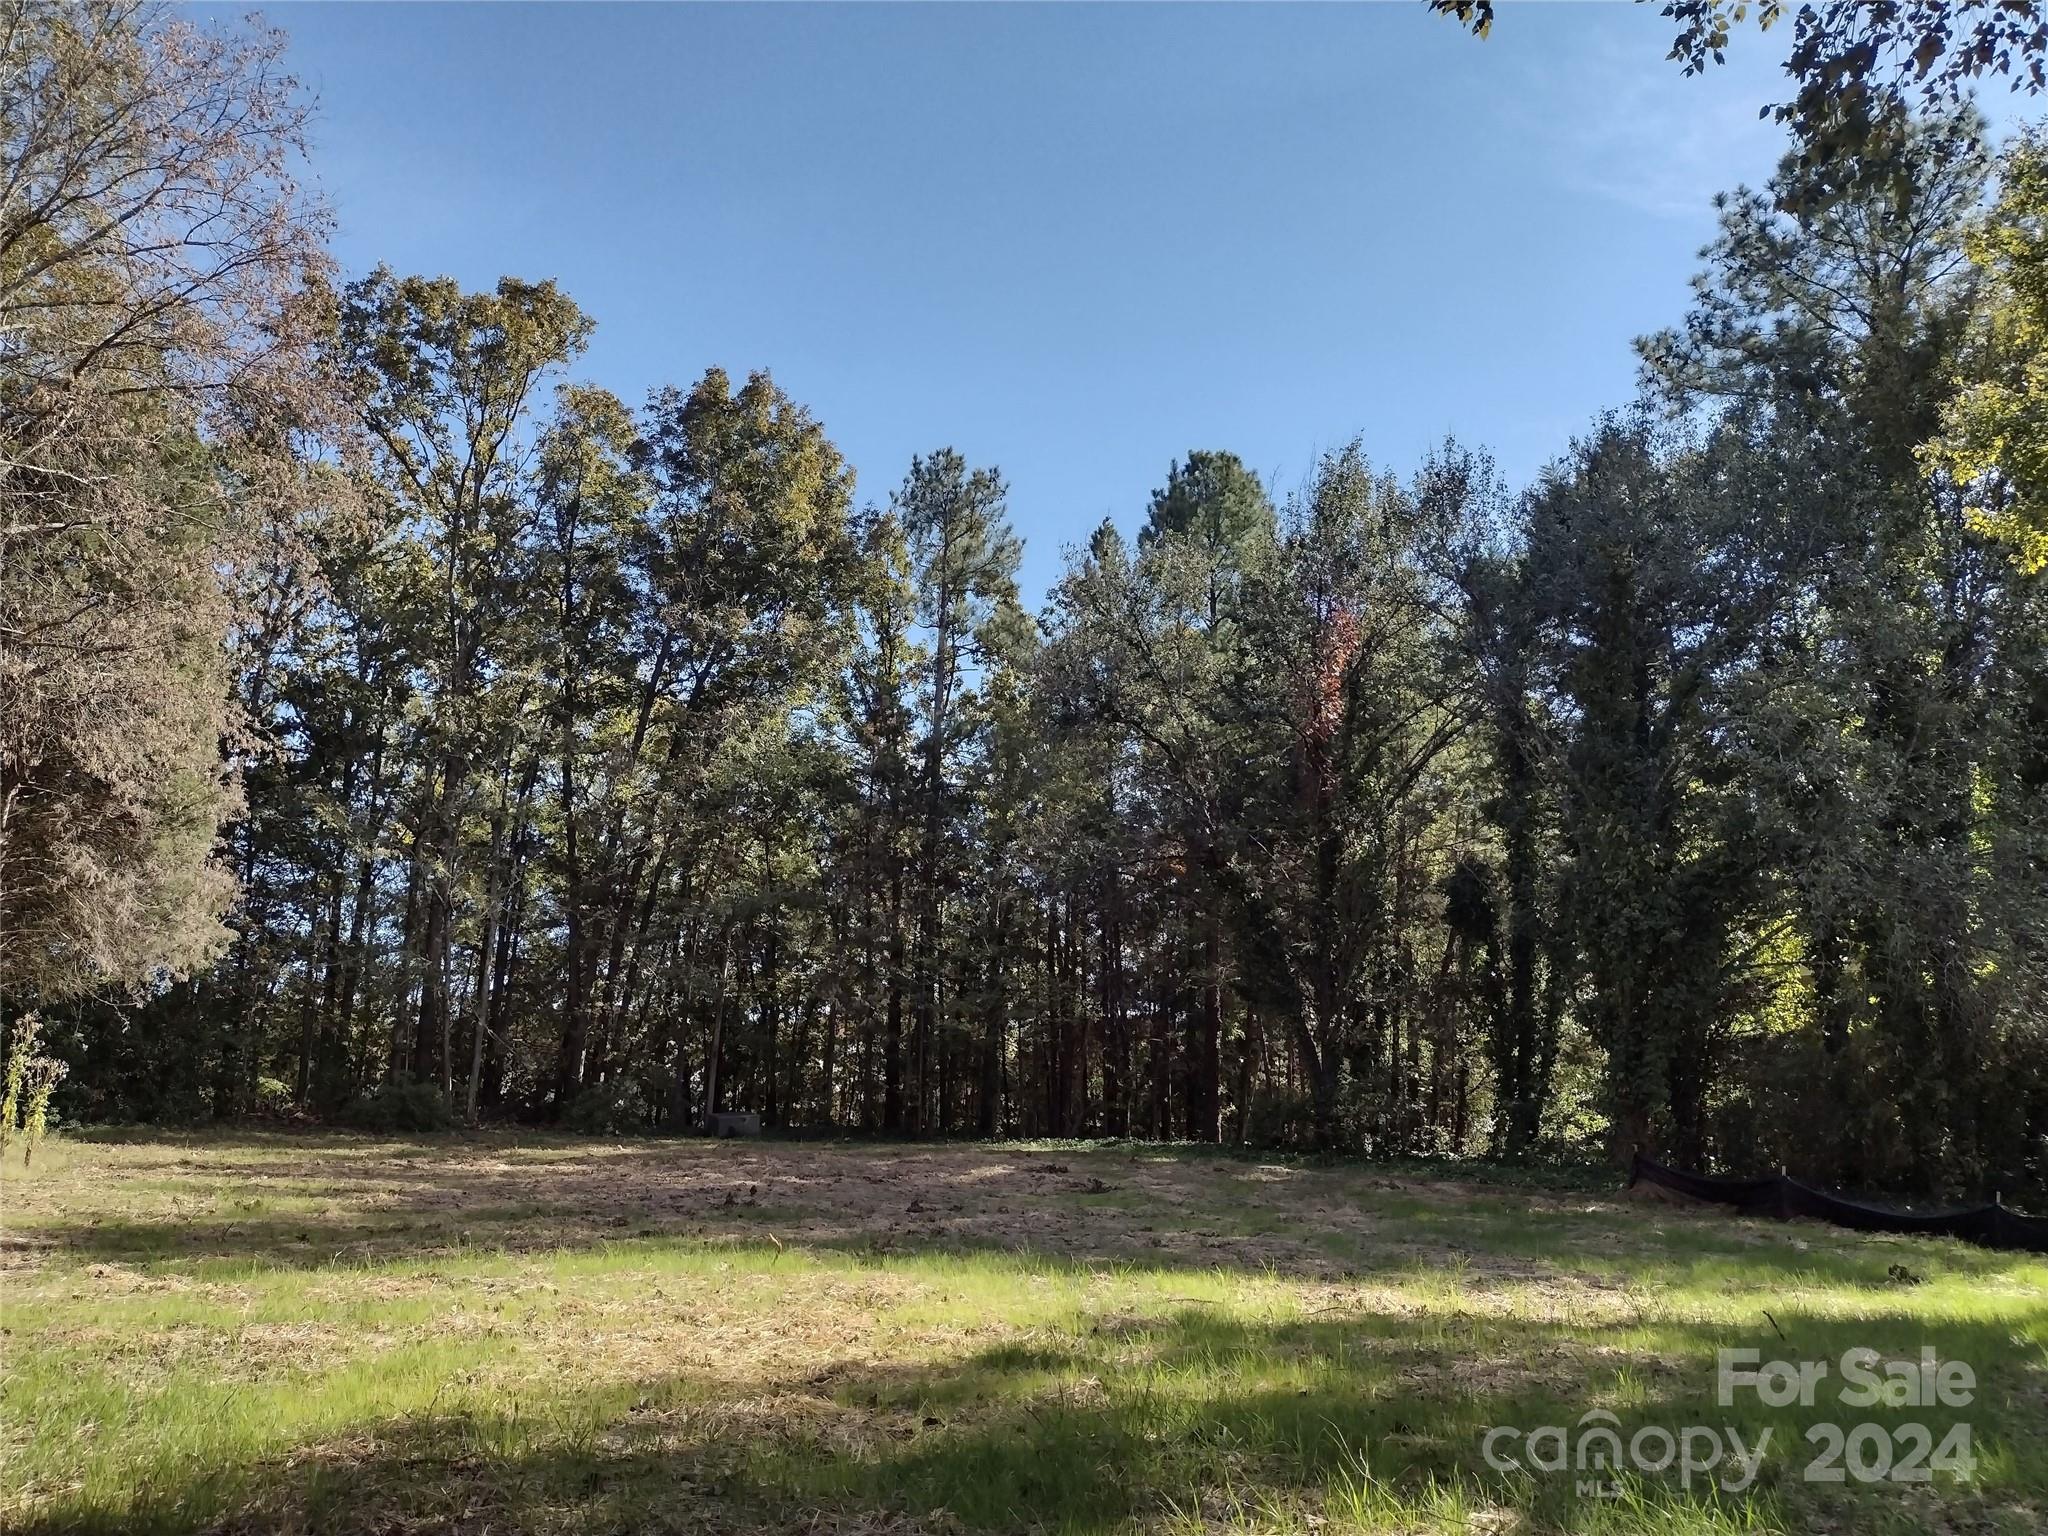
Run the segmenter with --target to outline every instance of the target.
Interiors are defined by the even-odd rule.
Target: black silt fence
[[[1854,1230],[1905,1235],[1949,1237],[1995,1249],[2048,1254],[2048,1220],[2024,1215],[1997,1203],[1953,1211],[1916,1214],[1850,1201],[1780,1174],[1752,1179],[1712,1177],[1665,1167],[1637,1153],[1628,1186],[1643,1182],[1696,1199],[1730,1206],[1748,1213],[1782,1219],[1802,1218],[1822,1221]]]

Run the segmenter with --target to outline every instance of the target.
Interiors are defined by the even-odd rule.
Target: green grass
[[[2033,1533],[2048,1528],[2048,1265],[1951,1244],[1760,1224],[1626,1201],[1596,1187],[1447,1181],[1440,1172],[1238,1158],[1187,1149],[588,1142],[559,1138],[414,1141],[244,1135],[60,1140],[4,1174],[0,1525],[13,1530],[645,1531],[1344,1531],[1506,1533]],[[1497,1472],[1481,1454],[1490,1427],[1571,1426],[1597,1408],[1624,1427],[1729,1426],[1774,1436],[1755,1487],[1735,1497],[1670,1474],[1619,1478],[1608,1497],[1581,1497],[1572,1473]],[[1717,1349],[1832,1362],[1857,1345],[1912,1359],[1924,1344],[1974,1367],[1979,1389],[1968,1409],[1849,1410],[1826,1382],[1814,1408],[1715,1403]],[[1828,1421],[1971,1425],[1976,1474],[1914,1486],[1805,1483],[1808,1427]]]

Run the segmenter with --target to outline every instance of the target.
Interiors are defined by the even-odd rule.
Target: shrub
[[[295,1100],[293,1087],[280,1078],[268,1075],[258,1075],[255,1085],[254,1114],[271,1118],[287,1118],[295,1111]]]
[[[0,1083],[0,1152],[4,1150],[16,1132],[22,1096],[28,1080],[30,1063],[39,1037],[40,1021],[35,1013],[21,1015],[16,1024],[5,1060],[4,1083]]]
[[[646,1129],[649,1117],[646,1101],[637,1084],[628,1078],[586,1086],[571,1102],[564,1116],[566,1128],[581,1135],[638,1134]]]
[[[1252,1103],[1245,1128],[1244,1141],[1251,1146],[1265,1149],[1313,1146],[1315,1133],[1313,1100],[1308,1093],[1269,1089],[1256,1096]]]
[[[350,1103],[341,1114],[343,1122],[360,1130],[384,1133],[428,1132],[449,1129],[452,1119],[449,1103],[436,1084],[410,1078],[388,1081]]]
[[[34,1053],[41,1038],[41,1020],[31,1012],[18,1019],[4,1067],[4,1084],[0,1084],[0,1152],[19,1133],[23,1147],[23,1165],[27,1166],[49,1126],[51,1093],[69,1070],[65,1061]]]

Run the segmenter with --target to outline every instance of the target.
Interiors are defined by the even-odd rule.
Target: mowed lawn
[[[2048,1529],[2048,1264],[1956,1245],[1763,1224],[1621,1197],[1167,1149],[602,1141],[506,1136],[389,1141],[333,1135],[57,1139],[6,1170],[0,1526],[11,1530],[462,1531],[1212,1531],[2033,1533]],[[1754,1488],[1729,1495],[1707,1475],[1628,1474],[1581,1495],[1572,1472],[1495,1471],[1481,1452],[1489,1428],[1572,1427],[1596,1409],[1635,1429],[1699,1425],[1774,1432]],[[1814,1407],[1716,1403],[1717,1349],[1831,1363],[1857,1345],[1915,1360],[1924,1345],[1973,1367],[1978,1387],[1967,1409],[1848,1409],[1824,1380]],[[1968,1481],[1807,1483],[1809,1425],[1970,1423],[1976,1467]]]

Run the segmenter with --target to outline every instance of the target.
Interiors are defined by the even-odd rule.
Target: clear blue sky
[[[319,99],[314,168],[341,221],[336,254],[353,275],[380,262],[483,286],[505,273],[557,279],[599,322],[580,374],[637,402],[652,385],[762,367],[814,411],[857,469],[862,498],[883,499],[917,452],[948,445],[1005,471],[1032,599],[1105,513],[1131,528],[1174,457],[1199,446],[1235,450],[1284,494],[1319,453],[1360,434],[1375,461],[1404,472],[1448,432],[1491,451],[1520,484],[1597,412],[1632,393],[1631,336],[1679,318],[1716,189],[1766,176],[1782,145],[1756,108],[1777,96],[1784,35],[1742,35],[1726,69],[1689,81],[1663,59],[1670,28],[1651,5],[1510,5],[1485,43],[1405,0],[1353,6],[288,5],[271,14],[291,34],[293,66]]]

